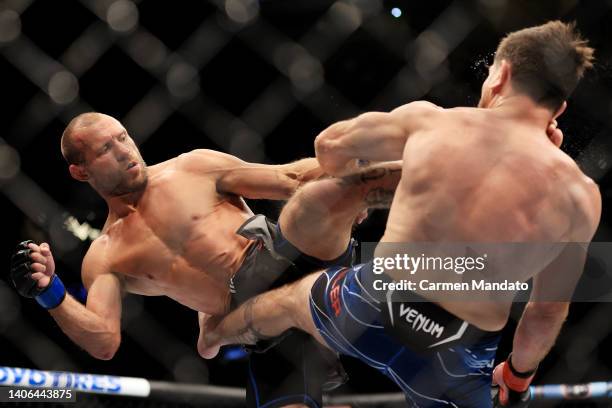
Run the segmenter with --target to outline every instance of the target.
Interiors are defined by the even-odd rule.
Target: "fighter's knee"
[[[311,290],[315,282],[321,274],[323,272],[315,272],[290,285],[291,287],[291,291],[289,295],[289,304],[290,312],[294,322],[294,326],[303,329],[306,327],[305,322],[310,316],[310,308],[309,299]]]

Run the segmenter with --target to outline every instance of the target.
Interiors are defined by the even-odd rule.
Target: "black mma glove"
[[[34,251],[29,245],[35,243],[29,240],[19,243],[11,259],[10,272],[10,279],[18,292],[22,296],[35,299],[43,308],[50,309],[57,307],[65,298],[66,292],[64,285],[57,275],[54,274],[54,265],[50,250],[46,244],[42,244],[39,252],[45,259],[45,274],[50,277],[50,281],[48,285],[41,288],[38,284],[38,280],[31,276],[35,272],[32,266],[35,262],[32,260],[31,255]]]

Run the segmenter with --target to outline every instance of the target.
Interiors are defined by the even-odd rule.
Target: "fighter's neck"
[[[144,194],[144,188],[143,190],[118,196],[105,197],[105,201],[106,201],[109,209],[109,213],[114,215],[119,218],[122,218],[136,211],[137,211],[138,204],[142,201],[142,197]]]
[[[552,119],[553,114],[550,110],[535,103],[528,97],[523,95],[507,95],[496,100],[490,108],[499,115],[511,120],[533,126],[540,129],[546,129],[549,123]]]
[[[109,215],[113,215],[118,218],[122,218],[136,211],[137,211],[139,205],[141,204],[146,193],[150,189],[152,179],[156,177],[164,167],[160,167],[160,164],[146,167],[148,174],[145,182],[138,191],[136,191],[120,195],[108,195],[102,194],[98,189],[97,191],[106,202],[109,209]],[[164,161],[162,164],[169,163]]]

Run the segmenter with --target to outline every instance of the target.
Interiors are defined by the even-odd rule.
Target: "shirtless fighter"
[[[93,356],[100,359],[111,359],[120,345],[121,300],[123,291],[150,296],[167,296],[199,312],[200,332],[198,351],[205,353],[201,337],[210,316],[221,316],[247,299],[275,285],[280,285],[332,264],[351,265],[350,225],[333,225],[334,214],[318,214],[330,220],[329,244],[326,250],[313,253],[317,258],[305,255],[284,238],[281,229],[261,216],[254,216],[242,198],[288,199],[300,185],[323,175],[315,159],[306,159],[285,165],[266,165],[247,163],[227,154],[208,150],[195,150],[159,164],[147,166],[134,142],[120,122],[109,116],[96,113],[85,113],[72,120],[63,133],[61,147],[72,177],[90,184],[108,204],[109,214],[100,236],[91,245],[82,263],[82,279],[89,293],[85,306],[67,294],[56,272],[49,244],[22,243],[12,261],[11,278],[21,295],[35,298],[51,315],[70,338]],[[268,353],[251,355],[247,398],[250,406],[280,406],[292,403],[303,403],[309,406],[320,405],[322,387],[328,370],[335,368],[335,355],[323,349],[304,333],[293,333],[280,343],[281,351],[289,353],[288,369],[278,366],[280,359],[267,360]],[[308,186],[301,188],[299,196],[303,206],[294,203],[286,206],[280,225],[292,233],[309,207],[309,202],[325,203],[325,209],[341,204],[340,194],[326,194],[326,185],[331,182],[339,192],[358,201],[360,210],[366,208],[361,195],[366,187],[381,187],[382,178],[372,177],[349,184],[322,180],[322,190],[314,196]],[[336,231],[345,231],[349,229],[347,236],[339,236]],[[400,181],[397,170],[394,183]]]
[[[335,176],[343,174],[345,164],[356,158],[378,161],[403,159],[401,180],[394,195],[387,226],[376,253],[385,252],[385,243],[440,242],[590,242],[600,220],[601,200],[597,185],[582,173],[573,160],[559,149],[563,136],[553,121],[565,110],[565,100],[591,63],[593,50],[575,33],[574,26],[557,21],[508,34],[500,43],[482,91],[478,108],[443,109],[427,102],[413,102],[386,113],[371,112],[331,126],[319,135],[315,142],[317,157],[324,171]],[[512,354],[492,371],[500,330],[507,324],[510,302],[485,304],[466,300],[451,302],[425,291],[411,292],[411,301],[378,300],[373,289],[373,262],[347,268],[331,268],[251,299],[220,322],[216,329],[205,334],[205,344],[213,346],[234,342],[247,343],[298,326],[332,349],[358,358],[395,380],[413,406],[491,407],[491,382],[500,386],[496,406],[525,406],[534,372],[551,347],[568,312],[569,299],[547,302],[537,301],[533,294],[544,295],[550,286],[570,294],[584,266],[584,253],[569,245],[546,261],[544,269],[507,269],[509,281],[534,279],[533,293],[515,333]],[[442,327],[441,335],[417,330],[406,316],[423,316]],[[406,278],[405,271],[382,275],[388,281]],[[290,237],[298,246],[300,237]],[[569,272],[568,262],[576,266]]]

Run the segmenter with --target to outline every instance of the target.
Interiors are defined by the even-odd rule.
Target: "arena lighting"
[[[66,230],[70,232],[76,237],[82,241],[90,240],[92,241],[96,239],[100,234],[100,230],[93,227],[86,222],[82,224],[72,215],[66,217],[64,221],[64,226]]]

